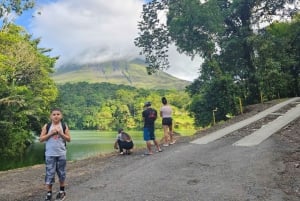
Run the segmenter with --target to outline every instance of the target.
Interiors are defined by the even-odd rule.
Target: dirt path
[[[119,194],[127,189],[131,189],[134,197],[130,194],[124,193],[124,200],[166,200],[182,200],[189,197],[188,192],[194,188],[198,190],[203,189],[208,192],[208,187],[200,184],[204,181],[208,184],[211,182],[215,189],[220,187],[219,191],[225,195],[229,192],[228,197],[222,198],[216,198],[213,200],[235,200],[229,196],[235,193],[237,198],[249,197],[241,200],[275,200],[275,198],[269,195],[273,193],[282,200],[288,200],[295,201],[300,199],[300,170],[299,166],[300,162],[300,119],[294,121],[271,137],[271,139],[264,146],[260,148],[260,152],[252,152],[248,159],[252,159],[251,155],[257,159],[261,159],[258,154],[263,152],[267,160],[265,162],[256,164],[259,168],[254,171],[250,168],[248,178],[241,174],[240,178],[236,178],[237,183],[230,181],[234,178],[227,178],[226,175],[231,173],[224,170],[233,164],[241,168],[234,159],[228,158],[230,163],[225,162],[220,158],[215,158],[213,163],[206,155],[200,156],[196,154],[206,151],[204,147],[200,148],[192,147],[196,150],[190,152],[196,158],[201,158],[201,161],[187,159],[184,154],[182,155],[190,145],[191,140],[252,116],[279,102],[273,101],[273,102],[251,106],[245,109],[245,113],[231,120],[207,130],[200,132],[195,136],[191,137],[180,138],[175,146],[168,147],[161,155],[156,154],[151,158],[146,158],[142,156],[142,150],[136,150],[134,154],[130,156],[122,157],[116,154],[112,154],[95,157],[79,161],[69,162],[67,171],[68,173],[67,189],[71,200],[86,200],[86,194],[98,196],[99,200],[121,200]],[[44,165],[38,165],[32,167],[2,172],[0,172],[0,201],[13,200],[41,200],[44,195],[44,188],[43,184],[44,172]],[[218,141],[211,150],[211,153],[221,147],[225,148],[214,154],[220,154],[224,152],[235,154],[234,150],[229,149],[224,143],[243,136],[267,122],[275,118],[271,115],[261,120],[230,134],[226,136],[225,141]],[[146,193],[139,190],[139,186],[145,185],[145,183],[139,183],[147,178],[148,186],[153,182],[158,182],[162,184],[167,181],[166,185],[172,193],[168,193],[168,189],[164,190],[160,185],[156,185],[152,190]],[[143,169],[147,167],[151,168],[163,173],[157,180],[151,180],[152,176],[148,177],[145,172],[139,173],[139,169]],[[221,185],[220,180],[225,182],[237,187],[240,181],[246,188],[240,188],[239,194],[232,192]],[[176,188],[169,185],[171,183],[180,183],[186,180],[186,183]],[[135,181],[125,188],[120,181]],[[180,170],[177,175],[173,175],[171,169]],[[181,199],[178,197],[174,199],[173,194],[180,192]],[[295,105],[289,105],[281,110],[285,111]],[[164,169],[168,164],[172,164],[166,172]],[[190,197],[189,201],[192,200],[204,200],[196,197],[194,199]],[[182,157],[180,161],[169,159]],[[200,195],[198,191],[194,196]],[[261,174],[261,179],[256,176]],[[267,174],[271,178],[266,178]],[[210,196],[215,196],[212,192]],[[223,175],[221,178],[217,175]],[[85,192],[81,192],[83,188]],[[170,161],[165,164],[165,161]]]

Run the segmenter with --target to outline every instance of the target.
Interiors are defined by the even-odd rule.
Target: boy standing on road
[[[71,139],[68,126],[62,123],[61,121],[63,117],[61,110],[56,108],[52,110],[50,115],[51,123],[50,127],[48,129],[48,124],[45,124],[42,129],[40,137],[40,142],[45,142],[46,146],[45,154],[46,172],[45,179],[45,183],[47,187],[47,193],[45,201],[50,201],[52,198],[52,186],[55,180],[55,173],[57,173],[59,180],[60,186],[60,190],[55,199],[60,201],[64,200],[66,195],[65,190],[66,166],[66,142],[70,142]]]
[[[146,141],[148,152],[146,152],[146,155],[151,155],[153,154],[151,146],[151,141],[153,141],[157,149],[157,152],[161,152],[162,151],[155,137],[155,124],[154,124],[157,117],[157,112],[155,109],[151,108],[151,102],[146,102],[144,106],[146,108],[142,113],[142,115],[144,123],[144,132],[143,130],[144,137],[144,141]]]

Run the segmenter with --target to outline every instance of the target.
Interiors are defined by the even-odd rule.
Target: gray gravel
[[[193,144],[188,142],[178,143],[167,148],[161,153],[157,153],[152,156],[144,156],[137,152],[134,156],[120,156],[112,159],[109,164],[107,162],[97,175],[87,181],[80,183],[76,186],[70,186],[68,190],[68,200],[78,201],[89,200],[118,201],[124,200],[149,201],[172,201],[176,200],[181,201],[253,201],[280,201],[285,200],[285,193],[273,182],[279,179],[278,172],[283,171],[284,167],[283,162],[276,162],[278,157],[278,145],[271,137],[256,146],[248,147],[238,147],[231,145],[242,137],[237,133],[203,145]],[[133,161],[131,157],[136,158]]]

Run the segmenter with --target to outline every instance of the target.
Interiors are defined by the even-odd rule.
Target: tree
[[[165,69],[169,67],[168,54],[168,46],[170,42],[170,39],[168,35],[168,31],[166,27],[158,18],[158,12],[163,10],[167,8],[167,0],[157,1],[159,0],[155,0],[143,5],[143,20],[137,24],[141,32],[139,37],[135,39],[135,45],[142,48],[141,55],[145,55],[146,63],[148,64],[147,69],[148,75],[156,72],[160,69]]]
[[[142,89],[124,85],[118,85],[107,83],[96,83],[90,84],[86,82],[81,82],[79,83],[67,83],[63,85],[58,85],[59,95],[54,105],[58,106],[63,109],[64,115],[64,121],[66,121],[71,129],[88,129],[111,130],[116,130],[121,127],[125,129],[141,129],[143,126],[142,117],[141,115],[146,101],[151,101],[154,108],[159,109],[161,105],[161,97],[165,96],[168,97],[168,101],[172,104],[178,120],[181,123],[184,118],[186,125],[192,125],[193,121],[189,118],[185,107],[190,103],[190,98],[185,91],[158,90]],[[157,126],[161,126],[161,122],[156,120]]]
[[[0,152],[2,157],[9,157],[15,155],[21,155],[28,144],[32,139],[31,131],[40,131],[41,126],[40,121],[48,117],[50,103],[56,99],[57,93],[56,87],[50,76],[53,70],[54,64],[57,58],[52,58],[44,55],[45,49],[38,48],[39,40],[33,40],[22,28],[12,24],[9,24],[6,29],[0,32],[0,80],[1,84],[0,91],[0,127],[1,139]]]
[[[269,100],[274,98],[294,96],[298,96],[300,94],[299,87],[299,80],[300,68],[299,70],[300,60],[299,56],[300,42],[299,37],[300,31],[299,27],[300,19],[300,15],[296,15],[291,22],[285,23],[280,23],[276,22],[267,27],[266,31],[252,38],[251,40],[254,46],[257,51],[257,55],[254,60],[258,70],[258,75],[260,82],[260,88],[265,98]]]
[[[241,97],[246,104],[257,103],[260,99],[260,80],[258,70],[254,59],[256,55],[257,51],[251,40],[255,35],[253,27],[264,20],[269,20],[276,14],[278,10],[282,10],[287,1],[283,0],[236,0],[232,1],[222,0],[210,0],[206,1],[190,0],[181,0],[177,1],[152,1],[145,4],[142,15],[142,20],[139,24],[140,34],[135,40],[135,45],[142,48],[141,54],[145,55],[147,61],[153,61],[153,65],[148,65],[148,71],[162,69],[170,66],[162,65],[167,63],[167,48],[173,42],[177,47],[178,51],[192,57],[198,55],[204,58],[204,63],[201,69],[199,78],[188,88],[189,93],[193,96],[201,97],[201,103],[209,104],[209,100],[202,101],[204,99],[209,97],[204,95],[210,93],[206,90],[213,89],[210,85],[216,84],[216,79],[221,78],[230,77],[231,82],[239,88],[237,96]],[[285,9],[281,17],[289,17],[300,9],[297,7],[292,10]],[[164,11],[166,14],[166,23],[163,23],[158,14]],[[214,98],[217,100],[221,92],[216,94]],[[235,111],[234,104],[233,104],[230,111]],[[296,0],[288,1],[288,3],[296,2]],[[162,53],[156,49],[164,49]],[[163,41],[158,44],[155,41]]]
[[[26,10],[33,8],[35,4],[35,0],[2,0],[0,4],[0,18],[2,21],[2,25],[5,25],[10,23],[8,17],[10,14],[20,15]]]

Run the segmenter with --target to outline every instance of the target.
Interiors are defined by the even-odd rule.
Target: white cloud
[[[203,61],[203,59],[199,57],[195,57],[193,60],[189,57],[188,57],[183,54],[178,53],[175,46],[171,46],[169,50],[170,55],[169,56],[170,65],[171,67],[165,72],[167,72],[172,75],[181,79],[192,81],[197,78],[199,77],[199,70],[201,65]]]
[[[131,54],[137,54],[137,49],[134,47],[133,40],[137,35],[137,20],[140,14],[142,6],[141,1],[135,0],[127,0],[126,5],[123,0],[112,0],[108,2],[105,0],[63,0],[51,3],[40,6],[41,15],[36,15],[32,22],[30,29],[36,36],[42,36],[42,45],[49,47],[53,47],[53,53],[61,55],[60,63],[71,61],[90,62],[104,60],[108,55],[116,57],[128,56]],[[85,57],[77,58],[82,53]]]
[[[42,37],[41,46],[48,48],[52,48],[52,54],[59,57],[58,65],[71,61],[84,63],[89,62],[99,62],[114,59],[138,57],[139,49],[134,46],[134,40],[138,35],[137,23],[140,19],[143,1],[139,0],[108,0],[60,0],[58,1],[48,1],[48,3],[39,3],[37,11],[41,11],[41,14],[35,14],[29,27],[29,32],[33,33],[34,37]],[[173,51],[171,51],[170,59],[171,67],[167,72],[175,76],[183,79],[192,80],[198,76],[198,70],[200,65],[199,60],[192,61],[184,56],[180,56]],[[171,55],[176,54],[175,57]]]

